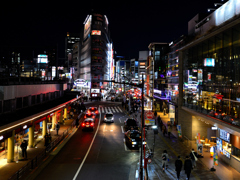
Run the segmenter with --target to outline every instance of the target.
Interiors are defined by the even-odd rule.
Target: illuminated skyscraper
[[[109,83],[101,81],[108,80],[114,77],[113,48],[108,27],[109,23],[106,15],[101,14],[93,12],[93,13],[87,16],[84,22],[84,26],[81,41],[81,47],[80,70],[80,78],[86,80],[90,89],[100,89],[105,87]]]

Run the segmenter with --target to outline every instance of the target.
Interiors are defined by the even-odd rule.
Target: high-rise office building
[[[114,74],[113,51],[113,46],[112,42],[110,38],[110,33],[108,27],[109,24],[107,16],[94,12],[93,12],[85,18],[83,30],[81,41],[81,46],[80,69],[80,78],[86,80],[89,84],[88,86],[90,87],[89,91],[92,89],[100,89],[105,87],[109,85],[105,80],[110,80],[114,78]]]

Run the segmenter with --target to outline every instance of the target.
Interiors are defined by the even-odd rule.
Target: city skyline
[[[59,4],[50,3],[46,4],[32,5],[26,2],[16,3],[11,5],[6,3],[4,10],[1,13],[1,24],[5,27],[1,29],[1,33],[2,37],[1,46],[29,46],[34,47],[52,45],[58,44],[59,50],[59,58],[64,58],[64,38],[68,32],[80,33],[84,21],[87,15],[91,13],[92,9],[96,11],[100,11],[108,17],[109,23],[109,27],[115,51],[119,55],[124,56],[128,59],[138,57],[138,52],[144,50],[148,50],[148,45],[152,42],[162,42],[169,43],[184,34],[187,35],[187,24],[189,20],[199,13],[207,13],[207,8],[213,8],[216,1],[210,0],[205,2],[198,0],[193,2],[187,0],[179,2],[167,1],[162,2],[154,1],[144,1],[116,3],[114,6],[108,3],[94,1],[90,3],[83,2],[78,6],[66,5],[65,3]]]

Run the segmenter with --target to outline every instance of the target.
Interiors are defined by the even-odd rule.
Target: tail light
[[[92,118],[95,118],[95,116],[92,116]]]
[[[94,123],[91,123],[90,126],[94,126]]]
[[[215,116],[219,115],[217,114],[219,113],[215,113]]]
[[[85,123],[82,123],[82,126],[85,126]]]
[[[89,125],[88,121],[86,124],[87,125]]]
[[[86,118],[86,115],[83,117]]]
[[[90,108],[93,110],[94,110],[94,108]]]
[[[98,114],[98,111],[95,111],[96,114]]]

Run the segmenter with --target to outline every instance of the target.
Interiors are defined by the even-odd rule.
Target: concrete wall
[[[43,93],[44,94],[48,92],[52,92],[56,91],[65,90],[67,89],[67,85],[65,84],[36,84],[32,85],[22,85],[4,86],[0,86],[0,100],[4,100],[13,99],[17,97],[22,97],[30,95],[34,95]]]
[[[197,116],[196,114],[190,113],[180,108],[179,108],[178,112],[179,120],[178,120],[181,125],[182,129],[182,134],[184,138],[185,135],[188,139],[193,140],[195,139],[195,136],[197,136],[197,133],[201,133],[200,134],[201,139],[204,135],[204,138],[208,138],[207,134],[209,127],[210,129],[212,125],[208,124],[204,118],[202,117]]]

